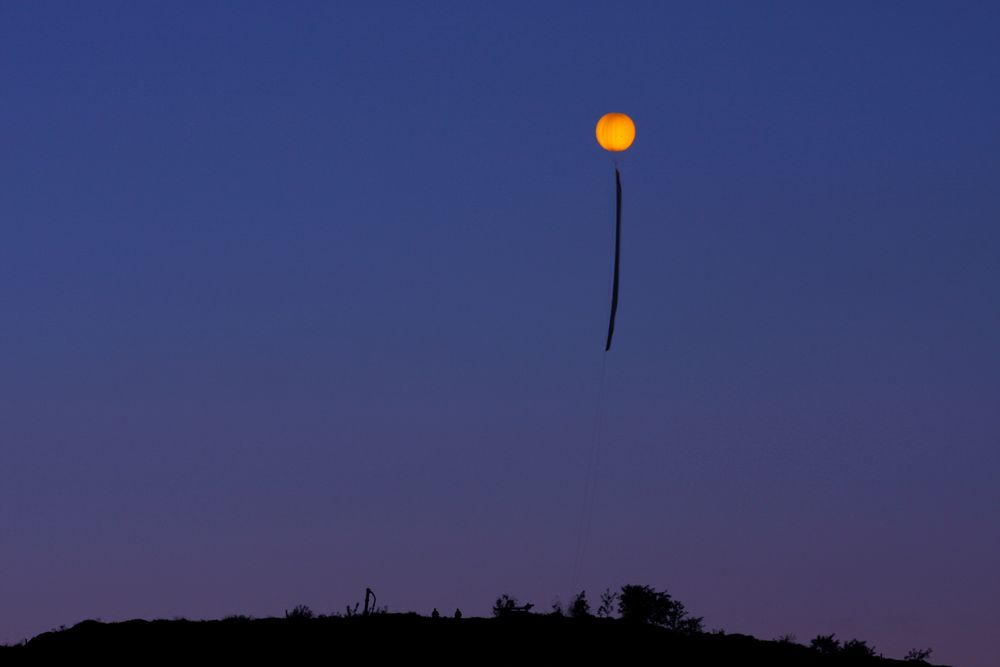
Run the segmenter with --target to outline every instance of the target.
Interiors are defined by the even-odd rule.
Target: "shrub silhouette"
[[[557,596],[552,603],[551,608],[550,615],[560,617],[564,615],[562,607],[561,602]]]
[[[841,649],[841,654],[847,657],[856,658],[873,657],[876,655],[875,648],[868,646],[865,640],[852,639],[844,643]]]
[[[905,655],[904,660],[918,662],[925,662],[932,652],[932,648],[922,649],[918,649],[914,648],[909,650],[907,654]]]
[[[868,645],[865,640],[853,639],[842,643],[836,639],[834,634],[829,635],[819,635],[810,641],[810,648],[824,655],[832,655],[839,654],[845,658],[856,659],[875,657],[877,652],[874,647]]]
[[[840,641],[835,639],[835,635],[831,634],[826,636],[819,635],[810,641],[810,647],[819,653],[829,655],[838,653],[841,650]]]
[[[492,612],[495,617],[499,617],[509,615],[518,606],[518,600],[505,593],[504,592],[496,601],[493,607]]]
[[[658,591],[647,585],[627,585],[622,587],[618,603],[619,614],[624,621],[655,625],[687,634],[694,634],[703,632],[702,617],[689,616],[683,604],[679,601],[672,598],[667,591]]]

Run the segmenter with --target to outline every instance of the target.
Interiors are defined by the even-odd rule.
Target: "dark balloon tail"
[[[611,309],[605,351],[610,350],[614,331],[616,313],[618,304],[619,282],[619,271],[621,236],[621,223],[622,191],[620,174],[616,166],[615,172],[616,188],[616,217],[614,262]]]

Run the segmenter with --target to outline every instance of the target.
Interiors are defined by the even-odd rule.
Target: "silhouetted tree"
[[[932,648],[922,649],[918,649],[914,648],[909,650],[909,652],[905,655],[904,660],[918,662],[926,662],[932,652]]]
[[[829,655],[837,653],[841,650],[840,641],[835,638],[835,634],[825,636],[819,635],[810,641],[810,647],[820,653]]]
[[[569,615],[574,618],[585,618],[591,616],[590,605],[586,597],[585,589],[578,594],[572,599],[569,610]]]
[[[605,618],[610,618],[613,614],[616,608],[620,595],[616,592],[612,591],[610,588],[606,588],[600,595],[601,603],[597,611],[597,616]]]
[[[702,617],[689,616],[683,604],[679,601],[672,598],[667,591],[658,591],[647,585],[627,585],[622,587],[618,608],[622,619],[631,622],[652,624],[687,634],[702,633]]]

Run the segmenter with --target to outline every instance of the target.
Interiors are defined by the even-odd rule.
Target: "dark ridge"
[[[499,661],[536,663],[544,661],[599,660],[618,665],[624,660],[654,661],[672,665],[757,665],[799,667],[851,665],[878,667],[924,665],[928,663],[864,656],[821,653],[809,647],[786,641],[767,641],[744,635],[719,632],[685,634],[658,627],[614,619],[521,613],[499,618],[453,618],[381,613],[370,615],[249,619],[242,617],[203,621],[173,620],[135,620],[113,623],[88,620],[66,629],[43,633],[22,644],[0,647],[0,662],[11,665],[21,661],[86,659],[146,661],[152,659],[318,659],[324,661],[360,656],[375,660],[386,658],[471,663]]]

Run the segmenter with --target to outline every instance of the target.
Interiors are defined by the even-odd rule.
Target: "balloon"
[[[608,113],[601,117],[596,126],[596,138],[601,147],[608,151],[615,152],[621,152],[627,150],[633,143],[636,133],[635,125],[630,117],[622,113]]]

